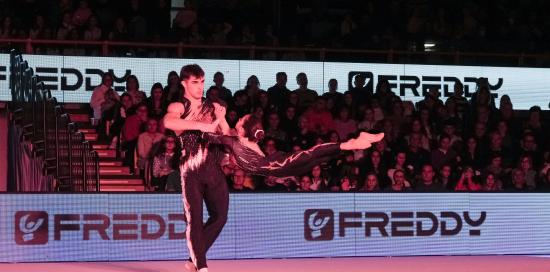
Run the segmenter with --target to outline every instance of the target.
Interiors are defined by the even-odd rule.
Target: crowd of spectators
[[[240,117],[250,113],[263,121],[266,137],[259,143],[267,157],[280,152],[291,152],[308,149],[316,144],[345,141],[362,131],[385,132],[385,139],[366,150],[347,152],[327,163],[315,166],[305,176],[280,178],[252,176],[238,168],[229,154],[220,165],[227,177],[228,184],[233,191],[418,191],[427,192],[462,191],[550,191],[550,131],[541,107],[533,106],[525,116],[519,116],[508,96],[503,94],[497,105],[485,78],[478,79],[476,92],[469,98],[464,97],[462,82],[454,83],[454,91],[450,97],[442,98],[438,89],[432,88],[420,102],[403,101],[394,94],[388,81],[379,80],[373,94],[365,85],[365,78],[357,75],[352,89],[339,91],[338,81],[334,78],[328,82],[328,92],[319,96],[317,91],[309,89],[307,73],[299,73],[294,77],[300,88],[290,91],[286,86],[289,75],[282,71],[274,75],[274,85],[264,90],[257,77],[252,74],[242,90],[228,90],[224,85],[224,75],[218,71],[211,79],[213,84],[206,91],[205,97],[226,107],[228,124],[233,128]],[[142,173],[150,171],[153,183],[159,191],[178,191],[179,187],[178,160],[181,148],[176,137],[163,127],[161,120],[169,103],[180,100],[183,92],[177,72],[169,72],[166,84],[155,83],[148,94],[141,91],[138,78],[130,75],[126,83],[126,91],[119,96],[112,88],[112,75],[105,74],[101,85],[94,89],[91,104],[101,132],[109,131],[109,135],[102,135],[113,143],[111,148],[116,148],[119,141],[126,155],[125,164]],[[134,153],[139,158],[134,163]]]
[[[98,41],[103,40],[141,42],[181,42],[198,45],[247,45],[343,48],[409,50],[424,51],[426,44],[436,44],[428,50],[522,53],[547,53],[550,36],[550,19],[545,13],[550,7],[550,2],[537,0],[521,1],[443,1],[427,0],[415,1],[395,0],[341,1],[321,0],[279,1],[253,0],[227,0],[185,1],[185,8],[173,9],[170,0],[147,1],[143,0],[8,0],[0,2],[0,38],[19,38]],[[63,47],[39,45],[35,47],[35,53],[75,55],[100,54],[99,47],[73,46]],[[156,50],[116,48],[110,52],[115,55],[130,54],[140,56],[169,56],[175,52]],[[263,58],[297,59],[307,57],[299,53],[289,53],[278,56],[273,52],[264,52]],[[206,54],[192,50],[185,53],[190,56],[217,57],[220,52],[210,52]]]

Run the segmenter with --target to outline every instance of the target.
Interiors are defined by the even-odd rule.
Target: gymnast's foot
[[[372,134],[365,132],[361,132],[359,136],[360,137],[354,138],[356,139],[351,139],[341,144],[340,147],[343,150],[360,150],[368,148],[374,143],[380,141],[384,138],[384,133]]]
[[[186,270],[186,271],[191,272],[196,272],[197,270],[196,266],[194,264],[190,258],[187,260],[186,260],[184,265]]]

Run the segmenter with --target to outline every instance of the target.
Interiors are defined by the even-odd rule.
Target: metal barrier
[[[42,82],[38,82],[38,78],[22,56],[12,51],[10,55],[10,84],[12,99],[10,106],[12,113],[12,122],[24,129],[24,139],[32,142],[34,156],[40,156],[44,163],[42,171],[44,176],[53,176],[57,182],[54,189],[64,191],[99,191],[99,157],[97,152],[93,151],[89,142],[85,141],[84,136],[71,121],[69,115],[64,112],[62,105],[57,103],[56,97],[51,97],[51,93]]]

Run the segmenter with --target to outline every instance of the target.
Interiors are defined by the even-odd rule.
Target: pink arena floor
[[[421,271],[426,272],[472,272],[476,271],[485,272],[505,272],[550,271],[550,258],[544,257],[512,256],[470,256],[460,257],[443,256],[441,257],[403,257],[339,258],[286,259],[231,260],[215,260],[209,261],[209,271],[214,272],[273,272],[277,271],[292,272],[357,272],[361,271],[394,272],[408,271],[413,272]],[[145,261],[143,262],[76,262],[54,263],[0,263],[0,271],[5,272],[89,272],[93,271],[120,272],[187,272],[183,261]]]

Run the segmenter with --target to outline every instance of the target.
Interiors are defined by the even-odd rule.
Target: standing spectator
[[[281,106],[286,104],[290,93],[290,90],[286,87],[287,81],[287,74],[284,72],[278,72],[276,75],[276,84],[268,89],[267,92],[270,103],[277,106],[279,111],[282,110]]]
[[[172,102],[178,102],[183,96],[183,90],[178,73],[175,71],[170,71],[167,77],[167,84],[164,89],[164,99],[168,104]]]
[[[91,9],[89,8],[89,4],[87,0],[80,0],[77,8],[74,12],[72,17],[72,21],[73,23],[76,27],[80,27],[84,26],[92,15],[93,14]]]
[[[142,128],[148,119],[148,107],[144,104],[139,104],[136,108],[136,113],[128,117],[127,118],[122,128],[123,149],[125,152],[124,161],[124,165],[130,167],[131,174],[135,171],[134,166],[134,154],[137,144],[138,138],[142,131]]]
[[[367,105],[369,102],[373,94],[372,91],[372,82],[368,82],[366,85],[366,77],[363,73],[358,73],[354,78],[353,84],[354,86],[344,94],[350,94],[353,100],[356,105]]]
[[[2,21],[2,25],[0,29],[0,38],[6,39],[15,37],[17,33],[17,31],[13,26],[12,21],[12,17],[8,16],[5,16]]]
[[[145,132],[141,133],[138,137],[137,142],[138,160],[137,164],[139,169],[140,169],[140,173],[144,173],[144,168],[145,170],[146,165],[150,158],[150,152],[154,145],[162,140],[164,136],[163,134],[158,132],[158,120],[151,118],[147,120],[146,126],[147,128]]]
[[[118,102],[120,98],[117,92],[113,90],[112,86],[113,84],[113,76],[109,73],[105,73],[102,77],[102,83],[94,89],[90,101],[90,105],[93,110],[93,115],[94,119],[98,120],[111,119],[113,115],[111,111],[113,110],[115,106]]]
[[[73,20],[70,13],[64,13],[63,16],[63,20],[61,21],[61,25],[57,30],[57,34],[56,36],[58,40],[65,40],[69,38],[69,34],[75,27],[73,23]]]
[[[34,23],[32,27],[29,32],[29,38],[32,39],[43,39],[46,37],[44,37],[46,30],[46,25],[44,17],[41,15],[36,15],[34,18]]]
[[[465,115],[468,110],[469,104],[468,106],[468,101],[463,95],[464,93],[463,88],[464,90],[463,85],[460,81],[456,81],[454,85],[454,90],[453,95],[448,98],[445,103],[447,105],[451,103],[454,103],[456,110],[457,113],[460,118],[464,118]]]
[[[340,109],[338,117],[334,122],[334,127],[338,134],[341,141],[345,141],[349,138],[350,134],[355,133],[357,130],[357,122],[350,117],[349,110],[347,107],[344,107]]]
[[[176,31],[176,35],[180,37],[185,37],[189,34],[191,25],[196,24],[198,18],[196,10],[194,6],[193,1],[187,0],[184,5],[184,8],[179,11],[178,12],[172,23],[173,27]]]
[[[224,78],[224,74],[218,71],[214,74],[213,79],[214,85],[209,88],[217,87],[219,91],[219,96],[218,94],[219,99],[223,100],[224,101],[229,105],[233,104],[231,100],[232,96],[232,92],[223,85],[225,80]]]
[[[158,82],[154,84],[153,85],[151,89],[150,96],[147,98],[146,103],[149,109],[149,116],[159,119],[164,116],[167,107],[167,103],[164,99],[163,92],[163,87],[161,83]]]
[[[126,22],[123,17],[118,17],[115,21],[114,26],[112,30],[109,34],[108,36],[109,40],[116,41],[125,41],[129,40],[129,34],[127,29]]]
[[[118,139],[120,135],[123,126],[127,117],[134,114],[133,102],[131,96],[126,93],[123,93],[120,98],[120,103],[117,107],[114,112],[113,121],[110,127],[109,134],[109,139],[111,140],[110,149],[115,149],[117,146]]]
[[[176,136],[168,135],[162,142],[153,157],[152,181],[152,185],[155,187],[155,191],[165,191],[168,177],[176,172],[178,168],[178,159],[181,152],[178,146]]]
[[[343,97],[343,93],[338,92],[338,81],[333,78],[329,80],[328,85],[328,92],[324,93],[322,96],[328,100],[332,100],[335,106],[336,105],[340,105]]]
[[[84,40],[89,41],[97,41],[101,40],[102,36],[102,29],[99,27],[97,18],[95,17],[91,17],[88,22],[86,30],[84,32]]]
[[[297,83],[300,87],[292,92],[298,96],[298,107],[300,112],[302,112],[308,108],[315,100],[318,95],[316,91],[307,88],[308,84],[308,79],[306,74],[302,72],[297,75],[296,79]]]
[[[128,93],[132,98],[134,105],[136,105],[145,102],[146,98],[146,96],[145,92],[139,90],[139,82],[136,76],[135,75],[131,75],[127,77],[126,84],[126,93]]]

